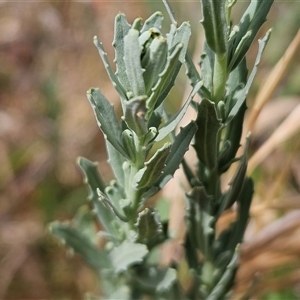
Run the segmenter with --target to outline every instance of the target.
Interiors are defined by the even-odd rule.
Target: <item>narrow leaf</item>
[[[244,147],[244,152],[239,162],[239,165],[232,179],[229,183],[230,188],[228,192],[228,194],[225,201],[224,202],[223,206],[225,210],[232,206],[238,199],[240,193],[243,187],[244,181],[246,175],[248,160],[248,151],[250,140],[250,136],[248,136],[246,142],[245,149]]]
[[[144,135],[147,131],[147,127],[146,122],[144,116],[145,116],[146,106],[146,101],[147,97],[145,96],[138,96],[133,98],[128,101],[124,102],[123,111],[124,109],[124,115],[122,118],[126,123],[127,126],[131,129],[139,136]]]
[[[184,64],[187,51],[187,48],[189,43],[189,39],[191,35],[191,27],[189,23],[187,22],[183,22],[180,26],[180,27],[176,29],[176,32],[173,38],[172,42],[171,47],[175,47],[178,43],[182,43],[183,45],[183,47],[180,53],[179,60],[182,64],[183,62]]]
[[[159,141],[163,139],[174,130],[183,117],[189,106],[192,100],[202,86],[202,82],[200,80],[194,87],[187,100],[180,110],[168,120],[166,124],[161,128],[160,127],[159,132],[155,140]]]
[[[113,147],[111,143],[107,141],[106,144],[107,151],[108,155],[108,162],[113,171],[114,175],[118,182],[123,188],[124,186],[125,179],[124,177],[125,175],[124,174],[123,165],[126,160],[124,156],[118,151]]]
[[[129,91],[131,86],[127,76],[125,63],[124,62],[124,39],[131,27],[128,23],[124,14],[120,13],[116,16],[115,20],[114,39],[112,44],[115,49],[115,58],[114,62],[116,63],[117,70],[116,68],[116,75],[117,75],[120,82],[126,91]]]
[[[139,284],[146,289],[153,289],[157,292],[159,293],[166,292],[171,288],[177,277],[177,271],[171,268],[157,268],[151,267],[151,269],[149,268],[137,277],[134,279],[137,280]]]
[[[212,170],[216,167],[218,147],[217,143],[218,133],[222,126],[217,116],[215,108],[215,104],[210,101],[206,99],[202,99],[201,103],[198,106],[198,114],[196,122],[198,127],[195,138],[195,142],[194,146],[198,157],[201,162],[210,169]]]
[[[113,71],[111,67],[107,57],[107,53],[104,50],[103,46],[101,42],[100,43],[98,39],[95,35],[94,39],[94,43],[98,50],[99,54],[106,69],[109,77],[114,87],[120,96],[123,101],[127,100],[126,89],[123,87],[115,73]]]
[[[227,50],[227,25],[225,13],[225,0],[202,0],[201,3],[202,3],[203,17],[202,23],[204,27],[206,40],[208,44],[212,51],[219,55],[225,54]]]
[[[98,171],[97,164],[91,162],[83,158],[79,158],[78,163],[84,175],[84,182],[89,190],[88,198],[92,203],[94,207],[97,216],[99,220],[107,232],[114,236],[118,235],[117,229],[115,226],[115,216],[110,209],[107,208],[99,199],[97,191],[99,189],[104,191],[103,184],[100,176]]]
[[[190,53],[187,51],[185,59],[186,73],[190,81],[191,86],[193,87],[195,86],[197,82],[201,80],[199,73],[197,70]]]
[[[164,169],[163,168],[163,173],[160,177],[155,185],[159,186],[160,189],[172,178],[175,172],[178,168],[185,154],[189,147],[191,141],[197,129],[196,123],[192,121],[185,127],[180,129],[180,133],[176,136],[171,148],[170,153],[167,158],[165,163],[166,165]]]
[[[231,286],[233,285],[234,281],[235,274],[238,266],[239,259],[239,255],[240,251],[238,246],[233,255],[231,260],[221,278],[215,285],[213,289],[206,299],[209,300],[221,299]]]
[[[111,268],[110,261],[108,257],[105,252],[98,249],[96,247],[86,235],[77,229],[65,223],[61,223],[56,221],[57,222],[53,222],[49,225],[49,229],[51,233],[59,238],[76,252],[82,256],[86,262],[94,268],[98,270],[106,269]]]
[[[162,25],[162,22],[164,18],[163,14],[160,12],[156,12],[150,16],[145,22],[141,30],[141,34],[142,33],[151,29],[152,28],[154,28],[161,29]]]
[[[145,85],[143,77],[143,70],[141,66],[141,62],[140,60],[142,49],[139,43],[138,36],[139,38],[139,31],[135,29],[130,29],[124,40],[124,60],[127,74],[131,87],[132,96],[140,96],[145,95]]]
[[[201,74],[201,78],[203,81],[204,86],[210,91],[214,90],[213,89],[213,79],[214,69],[215,59],[215,55],[212,50],[208,46],[206,41],[205,40],[203,48],[203,52],[201,56],[200,64]]]
[[[109,185],[105,188],[105,193],[108,197],[111,202],[119,211],[121,211],[120,202],[121,199],[125,199],[126,197],[123,187],[122,187],[114,180],[112,180]]]
[[[144,168],[138,171],[135,177],[135,181],[137,182],[137,188],[141,188],[149,186],[155,183],[161,175],[164,168],[166,159],[169,154],[171,146],[171,144],[169,143],[165,143],[163,147],[158,150],[157,151],[145,164]]]
[[[175,79],[179,71],[181,64],[178,60],[179,58],[180,52],[183,46],[180,42],[175,48],[172,53],[168,56],[166,65],[164,69],[160,75],[159,73],[159,79],[157,83],[153,89],[151,95],[147,101],[147,107],[148,111],[146,115],[146,119],[149,119],[153,111],[160,105],[167,95],[174,84]]]
[[[240,193],[237,201],[238,203],[238,219],[232,231],[232,233],[229,239],[229,242],[228,249],[233,251],[237,244],[241,243],[243,239],[244,233],[246,229],[249,220],[250,206],[251,204],[254,191],[254,184],[252,179],[246,176],[245,181],[243,187]]]
[[[96,244],[98,237],[96,228],[95,217],[94,215],[89,208],[88,205],[82,205],[77,211],[75,216],[73,219],[74,227],[76,228],[90,239],[93,243],[94,244]]]
[[[234,96],[236,99],[236,103],[229,113],[229,114],[226,120],[227,123],[231,121],[231,120],[238,112],[244,101],[245,101],[256,74],[261,58],[262,54],[269,39],[271,33],[270,29],[266,34],[263,39],[259,40],[259,47],[257,57],[256,56],[255,64],[252,70],[248,79],[247,83],[243,89],[237,91]]]
[[[94,191],[90,188],[94,187],[98,188],[103,192],[105,191],[106,185],[103,180],[99,172],[98,167],[98,163],[89,161],[89,160],[83,157],[79,157],[77,160],[77,163],[84,175],[84,184],[88,185],[89,191],[88,200],[92,201],[97,198],[96,190]],[[89,177],[86,176],[89,175]]]
[[[243,58],[247,52],[255,37],[262,24],[266,21],[266,17],[274,1],[275,0],[267,0],[269,1],[261,0],[251,0],[251,2],[241,19],[238,25],[239,29],[237,34],[234,39],[230,42],[229,51],[230,56],[228,61],[230,65],[230,70],[234,69],[240,62]],[[250,32],[250,36],[247,39],[243,44],[242,48],[236,54],[236,49],[238,45],[247,33]]]
[[[212,198],[207,195],[203,186],[196,186],[187,195],[190,205],[188,214],[188,218],[190,222],[189,230],[192,231],[190,234],[194,242],[199,250],[205,255],[210,255],[211,248],[214,237],[214,233],[215,231],[214,227],[215,219],[212,213]]]
[[[149,94],[159,78],[159,74],[161,73],[164,68],[167,61],[167,55],[168,53],[167,48],[167,44],[166,39],[160,36],[154,38],[149,47],[144,57],[143,56],[142,64],[145,69],[143,76],[146,90],[146,94]]]
[[[123,156],[128,158],[128,155],[125,150],[121,142],[121,135],[122,131],[117,118],[115,114],[112,106],[102,93],[101,93],[99,89],[90,89],[87,93],[87,97],[94,111],[97,121],[99,127],[102,131],[105,137],[117,151],[119,151]]]

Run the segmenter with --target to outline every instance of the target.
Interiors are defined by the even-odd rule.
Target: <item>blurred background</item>
[[[57,219],[62,221],[72,218],[79,206],[86,202],[87,192],[82,183],[82,177],[76,165],[76,157],[83,156],[99,163],[102,174],[107,181],[113,178],[107,162],[103,138],[98,128],[85,94],[90,87],[99,87],[118,111],[118,98],[109,81],[92,41],[95,34],[102,41],[111,61],[115,55],[112,46],[114,17],[120,11],[125,13],[130,23],[137,17],[145,19],[156,10],[162,11],[165,16],[165,26],[169,27],[169,19],[160,1],[80,1],[0,1],[0,299],[80,299],[84,293],[89,292],[96,294],[100,292],[96,276],[77,255],[70,257],[65,249],[46,231],[47,223]],[[256,184],[256,193],[251,212],[252,218],[247,232],[236,291],[240,296],[250,289],[257,299],[300,299],[300,142],[299,125],[294,118],[288,125],[295,130],[280,145],[276,144],[264,159],[254,166],[252,174]],[[251,153],[257,152],[275,131],[300,104],[300,54],[299,47],[276,87],[255,124]],[[273,26],[273,31],[248,100],[249,107],[254,105],[257,92],[275,65],[285,52],[299,29],[300,4],[296,1],[276,1],[260,35]],[[191,42],[191,52],[199,48],[202,32],[199,22],[200,2],[171,2],[178,21],[190,21],[194,38]],[[176,110],[182,101],[182,93],[187,83],[182,75],[175,90],[170,96],[172,103],[169,108]],[[249,3],[239,0],[234,9],[235,21]],[[256,41],[249,55],[250,70],[256,57],[257,45]],[[283,137],[288,130],[282,130]]]

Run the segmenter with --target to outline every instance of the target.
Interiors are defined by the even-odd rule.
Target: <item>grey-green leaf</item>
[[[83,158],[78,158],[78,164],[82,171],[84,175],[84,182],[87,186],[89,192],[88,199],[92,202],[97,216],[99,220],[105,229],[110,234],[115,237],[118,235],[117,229],[115,226],[115,216],[110,209],[109,209],[100,201],[98,196],[97,189],[99,189],[104,192],[105,189],[102,181],[98,171],[97,164],[93,163],[88,160]]]
[[[90,89],[87,93],[87,97],[94,111],[97,121],[99,127],[103,132],[105,137],[117,151],[119,151],[123,156],[128,158],[130,156],[126,152],[122,144],[121,139],[121,135],[122,131],[117,118],[115,114],[112,106],[106,98],[100,91],[99,89]]]
[[[202,0],[201,3],[202,3],[203,17],[202,23],[204,27],[206,40],[208,44],[212,51],[218,55],[224,55],[227,50],[227,26],[225,7],[225,0]]]
[[[231,181],[229,182],[230,188],[227,195],[226,200],[220,205],[224,207],[220,213],[222,213],[223,209],[227,209],[233,205],[238,199],[240,193],[243,187],[244,181],[246,174],[247,167],[248,161],[247,157],[248,153],[249,144],[250,140],[250,136],[247,137],[247,138],[245,147],[244,152],[239,162],[239,165]]]
[[[120,13],[116,16],[115,20],[115,24],[114,35],[113,45],[115,49],[115,58],[114,62],[116,63],[117,70],[116,68],[116,75],[117,75],[120,82],[126,91],[130,90],[130,84],[127,76],[126,69],[124,61],[124,39],[131,27],[128,23],[124,14]]]
[[[201,162],[207,167],[212,170],[216,167],[217,161],[217,156],[218,150],[217,139],[218,133],[222,126],[219,119],[218,119],[214,103],[204,98],[198,106],[198,114],[196,122],[198,127],[195,137],[195,142],[194,146],[198,157]]]
[[[239,25],[238,23],[239,30],[237,34],[234,39],[230,42],[229,51],[229,56],[230,54],[229,60],[230,70],[234,69],[239,63],[246,54],[258,31],[262,25],[266,21],[266,17],[274,1],[275,0],[267,0],[269,1],[261,0],[251,0],[251,2],[241,19]],[[247,39],[238,53],[235,53],[236,49],[238,45],[247,33],[250,32],[250,36]]]
[[[237,247],[231,259],[231,260],[222,276],[218,282],[217,281],[213,289],[206,299],[209,300],[222,299],[222,298],[227,291],[229,285],[229,287],[233,285],[233,282],[237,267],[238,267],[239,253],[240,252],[239,247]]]
[[[120,211],[121,211],[120,202],[121,199],[125,199],[126,197],[124,190],[115,180],[112,180],[109,185],[105,188],[105,193],[108,197],[112,204]]]
[[[148,208],[143,209],[138,215],[136,224],[135,224],[138,233],[137,242],[145,244],[150,248],[163,241],[164,237],[163,232],[163,228],[158,215],[156,211],[154,209]]]
[[[120,246],[116,247],[111,251],[109,255],[113,265],[115,273],[120,273],[126,271],[130,266],[141,263],[148,252],[146,245],[142,244],[129,242],[125,240]]]
[[[186,73],[190,81],[191,86],[194,87],[196,83],[200,81],[201,79],[198,70],[197,70],[190,53],[187,51],[185,59]]]
[[[167,56],[168,52],[166,39],[161,36],[156,36],[153,40],[147,50],[142,62],[145,71],[143,75],[145,84],[146,92],[147,95],[151,93],[151,89],[155,86],[155,84],[159,78],[159,74],[161,73],[164,68],[167,61]]]
[[[195,186],[190,193],[186,194],[189,200],[188,219],[190,223],[189,227],[191,236],[193,241],[198,249],[205,255],[210,255],[210,248],[212,243],[215,230],[214,223],[215,223],[215,219],[212,213],[212,198],[207,195],[203,186]]]
[[[147,108],[148,110],[146,115],[146,119],[149,119],[154,110],[160,105],[167,95],[174,84],[175,79],[179,71],[181,64],[178,59],[179,59],[180,53],[183,47],[183,43],[179,43],[168,57],[167,62],[163,71],[159,75],[159,79],[154,87],[153,87],[151,95],[147,101]]]
[[[155,154],[145,163],[145,167],[138,171],[135,177],[135,181],[137,182],[137,188],[141,188],[145,187],[150,186],[156,182],[162,173],[163,170],[165,166],[165,162],[167,157],[168,156],[170,151],[171,145],[170,143],[165,143],[164,146],[157,150]]]
[[[183,117],[189,106],[192,100],[202,86],[202,82],[200,81],[201,82],[197,82],[189,96],[187,100],[180,110],[168,120],[164,126],[159,129],[159,132],[155,140],[155,141],[159,141],[163,139],[174,130],[180,121]]]
[[[77,211],[75,216],[72,221],[73,221],[75,227],[81,232],[89,238],[93,243],[94,244],[96,244],[97,240],[98,237],[96,228],[95,217],[94,215],[89,208],[88,205],[82,205]]]
[[[131,87],[132,96],[140,96],[145,95],[145,85],[143,77],[143,70],[141,66],[141,62],[140,60],[142,49],[139,43],[138,36],[139,38],[139,31],[135,29],[130,29],[124,40],[124,59],[126,70],[127,76],[130,83]]]
[[[233,251],[237,244],[242,242],[244,234],[245,231],[248,223],[249,217],[249,211],[252,200],[252,198],[254,191],[254,184],[252,179],[248,177],[246,177],[244,182],[243,187],[240,193],[237,201],[239,205],[238,206],[238,218],[232,231],[229,241],[228,249]]]
[[[185,57],[186,55],[189,42],[189,39],[191,35],[191,27],[189,23],[187,22],[183,22],[180,26],[180,27],[176,29],[176,32],[173,38],[171,46],[172,47],[176,46],[178,43],[182,43],[183,45],[179,58],[178,58],[181,63],[184,63],[185,61]]]
[[[201,78],[203,81],[204,86],[210,91],[214,90],[213,89],[213,80],[214,68],[215,56],[212,50],[208,46],[206,41],[205,40],[203,48],[203,52],[201,56],[200,64],[201,74]]]
[[[98,163],[89,161],[89,160],[83,157],[79,157],[77,160],[77,163],[84,175],[84,182],[88,187],[89,191],[88,200],[92,201],[96,199],[97,199],[96,187],[97,188],[98,188],[103,192],[105,191],[106,185],[103,180],[99,172],[98,167]],[[95,190],[93,190],[93,187],[95,187]]]
[[[72,249],[76,252],[80,254],[86,261],[89,264],[93,267],[98,270],[107,269],[111,268],[110,260],[105,252],[98,249],[96,247],[88,237],[83,233],[77,229],[65,223],[61,223],[56,221],[57,222],[53,222],[49,225],[49,229],[52,234],[56,236],[68,245]]]
[[[252,70],[248,79],[247,83],[243,89],[238,89],[234,95],[234,98],[236,98],[236,103],[229,113],[229,114],[226,120],[226,123],[230,122],[231,120],[238,112],[246,99],[247,96],[256,74],[261,58],[263,52],[269,39],[271,33],[270,29],[263,38],[263,39],[259,40],[259,47],[257,56],[255,62],[255,64]]]
[[[197,127],[196,123],[192,121],[188,125],[183,128],[181,128],[180,133],[176,136],[175,140],[172,145],[170,153],[167,158],[165,163],[166,165],[164,169],[163,168],[163,173],[158,180],[156,184],[160,189],[171,179],[175,172],[178,168],[185,154],[189,147],[191,141],[194,136],[195,132],[197,131]]]
[[[144,287],[147,288],[154,289],[159,293],[168,291],[171,288],[177,277],[177,271],[171,268],[159,268],[151,267],[138,277],[134,278]]]
[[[147,99],[145,95],[142,96],[138,96],[133,98],[128,101],[124,102],[124,106],[123,107],[124,111],[124,115],[122,118],[126,123],[128,127],[134,131],[139,137],[147,132],[147,126],[144,117],[145,112],[146,108],[146,99]]]
[[[162,25],[162,22],[164,18],[163,14],[160,12],[156,12],[153,14],[145,21],[143,26],[141,30],[139,31],[142,33],[151,29],[152,28],[154,28],[161,29]]]
[[[123,101],[127,100],[126,89],[123,87],[115,73],[113,71],[110,65],[109,61],[107,57],[107,53],[104,50],[103,46],[101,42],[100,43],[98,39],[95,35],[94,39],[94,43],[98,50],[99,54],[106,69],[109,77],[114,87],[120,96],[122,101]]]

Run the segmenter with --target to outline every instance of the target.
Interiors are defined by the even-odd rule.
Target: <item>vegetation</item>
[[[98,282],[94,272],[85,265],[78,255],[65,257],[65,250],[43,228],[52,219],[66,220],[73,216],[78,207],[82,206],[71,224],[76,227],[82,215],[87,217],[86,221],[95,232],[106,231],[92,213],[93,223],[90,218],[91,202],[86,203],[86,191],[79,172],[74,163],[76,156],[81,155],[99,161],[101,175],[107,186],[113,176],[106,161],[105,143],[92,117],[88,101],[83,101],[83,94],[88,86],[98,86],[100,77],[101,91],[113,105],[118,121],[122,123],[120,101],[107,82],[104,68],[99,67],[97,52],[91,45],[92,36],[97,32],[105,47],[110,62],[114,56],[109,45],[113,38],[112,17],[120,11],[124,11],[130,24],[137,15],[147,19],[148,11],[164,11],[163,4],[156,2],[121,2],[116,6],[107,2],[75,3],[32,2],[20,3],[7,2],[1,4],[0,19],[2,29],[0,35],[2,64],[0,74],[0,154],[1,168],[0,237],[0,299],[69,299],[80,298],[88,291],[98,295],[104,295],[105,281]],[[255,183],[255,191],[250,210],[251,220],[240,248],[239,268],[235,278],[233,298],[242,299],[249,298],[276,299],[299,298],[297,287],[299,280],[299,253],[298,249],[299,207],[299,142],[298,93],[299,61],[294,57],[299,47],[299,11],[296,2],[276,2],[268,15],[268,21],[257,34],[260,39],[270,26],[274,26],[271,37],[261,59],[260,66],[247,97],[247,104],[250,108],[245,115],[244,131],[252,130],[247,176],[251,175]],[[185,193],[190,196],[193,187],[183,184],[185,176],[181,167],[164,188],[148,200],[143,207],[152,208],[160,218],[166,240],[151,249],[151,257],[147,254],[147,263],[158,264],[162,268],[176,270],[176,278],[172,286],[191,298],[204,259],[199,255],[199,272],[188,271],[191,265],[183,251],[188,245],[183,224]],[[192,30],[188,47],[197,71],[200,58],[203,34],[198,32],[200,14],[195,14],[201,4],[192,1],[182,9],[182,3],[172,2],[177,20],[189,20]],[[193,88],[189,87],[183,74],[187,67],[182,66],[175,83],[164,104],[168,115],[164,116],[161,126],[183,106]],[[236,204],[222,213],[216,224],[216,238],[236,220]],[[183,165],[190,168],[194,177],[198,180],[199,170],[195,168],[197,157],[195,147],[190,146]],[[203,97],[197,92],[183,118],[183,128],[192,120],[197,121],[197,117],[190,116]],[[221,192],[225,193],[239,163],[237,160],[226,172],[221,174]],[[249,4],[237,1],[231,12],[233,24],[237,24]],[[255,40],[247,53],[247,64],[251,72],[257,53],[258,44]],[[97,249],[108,251],[105,237],[83,232],[92,237]],[[167,142],[173,143],[173,137],[169,136],[152,146],[147,159],[151,157]],[[166,17],[160,32],[163,37],[170,27]],[[238,151],[237,158],[243,155],[246,134],[241,137],[242,148]],[[122,282],[126,275],[114,275],[117,285]],[[167,291],[161,295],[167,297]]]

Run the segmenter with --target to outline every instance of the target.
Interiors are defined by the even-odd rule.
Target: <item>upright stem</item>
[[[227,79],[227,55],[225,54],[220,55],[216,54],[215,57],[214,69],[213,82],[213,99],[216,104],[221,100],[223,100],[225,92],[225,88]]]

